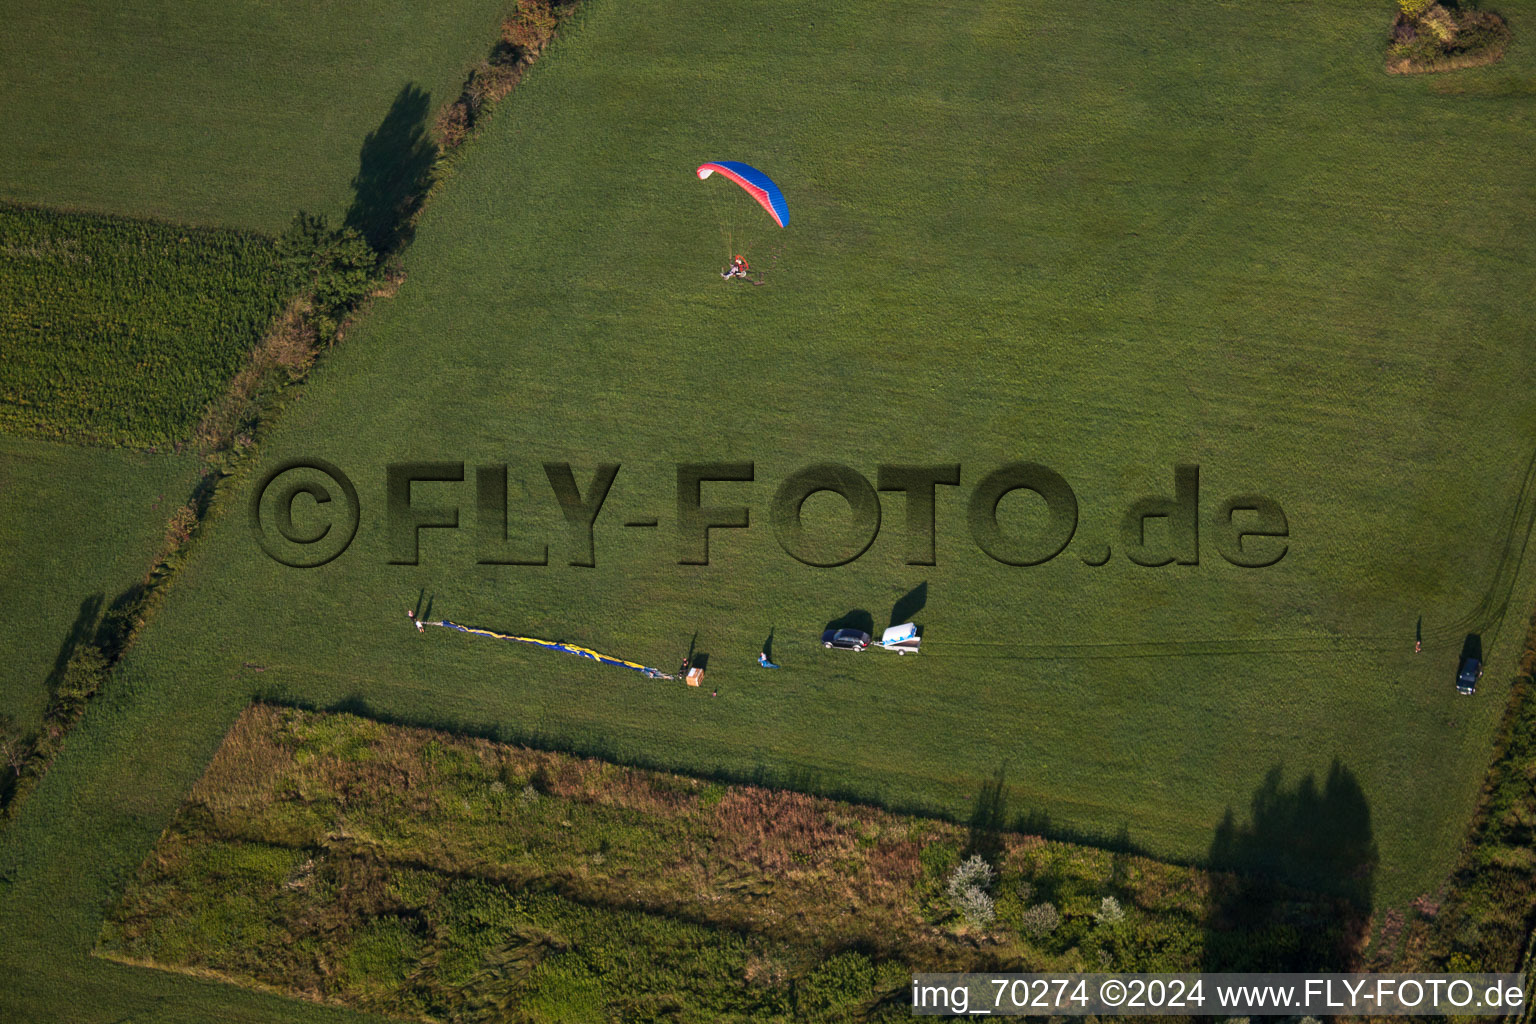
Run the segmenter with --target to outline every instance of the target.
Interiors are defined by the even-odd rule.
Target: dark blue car
[[[1465,695],[1471,695],[1475,693],[1477,683],[1482,673],[1482,667],[1480,659],[1472,656],[1463,656],[1459,667],[1456,686],[1458,693]]]
[[[825,648],[834,648],[858,651],[863,651],[869,646],[871,638],[870,634],[856,629],[847,628],[838,630],[828,629],[822,634],[822,643]]]

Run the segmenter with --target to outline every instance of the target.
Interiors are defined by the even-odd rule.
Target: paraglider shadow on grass
[[[924,581],[903,596],[893,605],[888,626],[895,626],[912,621],[926,606],[928,583]]]
[[[431,107],[430,95],[410,82],[402,87],[378,128],[366,136],[359,154],[359,169],[351,184],[355,196],[344,224],[359,231],[378,255],[386,255],[409,243],[413,230],[411,224],[432,182],[432,169],[438,151],[427,130]]]
[[[761,649],[761,653],[769,662],[773,662],[773,644],[776,627],[770,627],[769,633],[764,641]]]
[[[1212,870],[1203,971],[1268,971],[1347,970],[1370,919],[1378,852],[1371,825],[1369,805],[1355,775],[1335,759],[1322,786],[1310,772],[1288,789],[1280,766],[1273,767],[1253,794],[1248,822],[1239,825],[1230,808],[1217,828],[1207,860]]]

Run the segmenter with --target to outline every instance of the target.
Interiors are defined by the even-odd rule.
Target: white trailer
[[[885,630],[877,646],[883,649],[896,652],[900,655],[908,653],[918,653],[921,641],[921,637],[914,623],[906,623],[897,626],[893,626]]]

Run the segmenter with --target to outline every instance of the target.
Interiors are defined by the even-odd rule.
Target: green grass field
[[[1443,877],[1470,812],[1524,627],[1533,584],[1509,542],[1536,437],[1525,306],[1536,280],[1531,51],[1520,40],[1536,3],[1502,4],[1517,37],[1504,63],[1445,80],[1388,78],[1380,69],[1390,7],[1202,2],[1157,12],[1110,0],[1085,6],[784,5],[771,17],[706,3],[659,3],[640,10],[593,0],[553,54],[526,79],[423,219],[400,294],[351,332],[271,437],[262,463],[320,456],[348,471],[362,496],[363,526],[348,553],[320,569],[285,569],[259,551],[244,516],[252,478],[231,493],[152,627],[0,844],[0,965],[14,972],[8,1002],[39,1018],[66,982],[81,1017],[155,1007],[160,1019],[326,1017],[328,1012],[87,960],[101,919],[253,691],[324,703],[353,698],[398,719],[461,724],[679,771],[755,776],[965,817],[985,781],[1005,772],[1010,813],[1061,833],[1116,834],[1163,858],[1243,858],[1289,817],[1327,812],[1375,838],[1375,905],[1401,904]],[[902,507],[888,495],[880,539],[853,565],[812,570],[781,552],[767,520],[773,489],[794,469],[842,461],[873,479],[880,463],[961,462],[964,487],[940,489],[937,566],[902,564]],[[1242,571],[1218,557],[1207,521],[1199,566],[1092,565],[1137,497],[1171,493],[1175,463],[1199,463],[1203,516],[1232,494],[1267,493],[1290,517],[1290,551],[1276,567]],[[477,566],[472,485],[418,485],[418,502],[459,505],[465,529],[425,533],[419,567],[386,564],[385,465],[414,458],[510,464],[514,520],[552,547],[549,567]],[[1075,487],[1081,522],[1065,554],[1033,569],[992,563],[966,536],[965,497],[983,474],[1018,458],[1050,465]],[[768,286],[725,285],[715,200],[691,170],[706,159],[746,159],[773,173],[789,197],[792,225],[752,249]],[[405,624],[421,590],[437,618],[583,643],[670,670],[695,636],[721,698],[549,653]],[[715,533],[709,567],[676,565],[674,464],[752,459],[755,483],[708,485],[706,503],[751,505],[751,529]],[[597,527],[597,567],[567,567],[564,532],[539,463],[570,459],[584,487],[597,462],[623,463]],[[925,583],[923,656],[822,652],[822,625],[859,609],[883,627],[893,602]],[[1455,660],[1466,632],[1482,633],[1490,668],[1476,700],[1454,695]],[[1002,505],[1011,528],[1037,522],[1018,496]],[[753,664],[771,628],[777,674]],[[836,500],[816,497],[807,508],[824,522]],[[1245,825],[1254,795],[1269,796],[1259,821]],[[619,525],[654,514],[659,531]]]
[[[0,153],[0,198],[199,224],[280,231],[299,208],[336,215],[347,209],[365,135],[378,129],[408,85],[430,95],[426,116],[457,96],[468,68],[488,50],[508,0],[478,0],[425,14],[367,0],[287,7],[259,2],[222,3],[205,0],[143,0],[105,5],[76,0],[62,5],[28,1],[12,8],[0,50],[0,108],[7,112],[7,144]]]
[[[164,537],[167,520],[189,497],[197,475],[192,456],[150,455],[0,437],[0,566],[0,607],[5,607],[12,626],[0,632],[0,704],[21,734],[37,728],[48,700],[50,675],[61,667],[72,638],[88,640],[113,602],[145,575]]]

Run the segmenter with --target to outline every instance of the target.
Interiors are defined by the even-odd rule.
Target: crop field
[[[7,144],[0,152],[0,199],[198,224],[238,227],[276,233],[301,209],[339,216],[355,198],[350,182],[361,170],[368,135],[455,98],[468,68],[485,53],[507,0],[477,0],[430,12],[363,0],[293,6],[211,0],[140,0],[104,5],[78,0],[59,4],[27,0],[9,9],[8,30],[0,41],[0,108],[7,112]]]
[[[1528,298],[1536,291],[1536,58],[1522,41],[1536,3],[1503,4],[1516,38],[1502,63],[1439,80],[1383,74],[1388,5],[1191,3],[1148,16],[1140,4],[782,5],[768,23],[740,9],[678,0],[634,8],[593,0],[505,104],[429,207],[405,259],[406,282],[321,363],[248,472],[221,492],[204,538],[109,688],[0,843],[0,970],[13,970],[12,1003],[35,1016],[62,984],[103,1020],[176,995],[162,1019],[257,1019],[292,1005],[270,996],[91,959],[103,919],[254,694],[728,781],[758,781],[966,820],[1002,780],[991,814],[1024,831],[1115,842],[1160,858],[1262,870],[1382,907],[1400,907],[1444,878],[1472,809],[1536,590],[1524,547],[1536,501]],[[934,564],[911,564],[905,497],[884,492],[879,533],[859,559],[831,568],[803,565],[781,546],[770,511],[776,490],[799,469],[839,462],[876,483],[882,466],[959,464],[960,485],[937,487]],[[284,566],[259,547],[247,512],[264,473],[322,459],[355,482],[362,521],[349,549],[315,569]],[[1006,565],[981,550],[968,508],[989,473],[1020,460],[1046,466],[1072,486],[1077,523],[1063,551],[1038,565]],[[752,462],[753,480],[703,484],[703,505],[748,507],[748,528],[711,530],[707,565],[683,564],[678,465]],[[577,643],[672,672],[689,651],[708,673],[697,691],[549,651],[407,623],[405,609],[491,630]],[[744,219],[727,182],[694,178],[697,164],[741,158],[769,170],[789,198],[790,224],[721,237]],[[459,510],[454,530],[391,530],[388,465],[462,461],[462,480],[412,486],[417,511]],[[564,521],[542,464],[569,462],[584,497],[600,463],[620,464],[587,550]],[[1197,538],[1153,521],[1141,553],[1121,520],[1142,498],[1175,498],[1176,466],[1198,466]],[[1287,537],[1249,539],[1279,562],[1243,568],[1222,506],[1260,494],[1284,509]],[[912,618],[924,628],[922,655],[823,651],[818,636],[831,623],[879,628]],[[1017,491],[996,506],[1003,538],[1041,538],[1052,529],[1039,500]],[[811,543],[828,545],[849,518],[841,499],[819,493],[803,506]],[[477,496],[477,468],[507,466],[507,541],[488,554],[497,502]],[[1451,677],[1470,635],[1489,665],[1476,698],[1457,697]],[[1317,862],[1299,824],[1350,836],[1351,863]],[[293,535],[314,537],[345,502],[299,499]],[[764,286],[719,280],[732,249],[745,249]]]
[[[0,566],[0,607],[6,608],[13,627],[0,632],[0,702],[16,735],[24,735],[38,726],[56,674],[75,645],[92,637],[115,602],[144,576],[160,544],[170,516],[190,495],[197,473],[191,456],[151,455],[62,445],[0,436]]]
[[[210,401],[218,396],[279,307],[288,286],[271,239],[255,234],[0,206],[0,351],[0,429],[46,437],[63,436],[141,448],[188,440]]]

